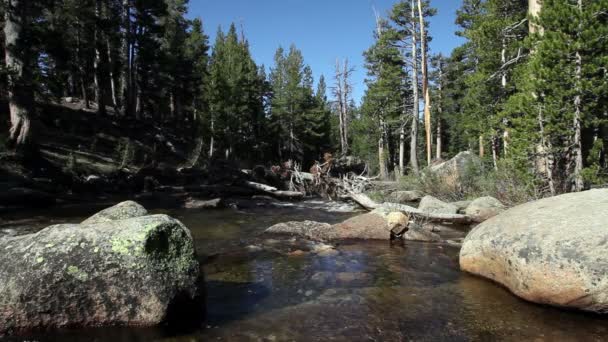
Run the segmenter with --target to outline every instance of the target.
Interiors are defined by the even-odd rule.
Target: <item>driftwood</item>
[[[296,199],[300,199],[305,197],[305,193],[296,191],[281,191],[275,187],[259,183],[248,181],[242,183],[250,188],[267,194],[279,198]]]
[[[430,222],[445,223],[469,224],[474,221],[469,216],[457,214],[444,214],[428,213],[406,205],[386,202],[381,204],[376,202],[363,193],[352,193],[347,196],[367,210],[373,210],[382,208],[405,213],[411,216],[417,217],[426,220]]]

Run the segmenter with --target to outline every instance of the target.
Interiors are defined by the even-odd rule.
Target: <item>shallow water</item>
[[[229,209],[213,211],[179,210],[162,211],[180,219],[192,230],[206,275],[207,297],[207,318],[200,329],[189,331],[174,331],[168,328],[105,328],[58,332],[41,336],[30,336],[30,340],[57,341],[203,341],[212,340],[235,341],[503,341],[599,341],[608,339],[608,318],[554,309],[521,301],[497,285],[460,272],[458,266],[458,249],[446,244],[407,243],[400,245],[387,242],[346,242],[336,246],[336,251],[314,252],[317,245],[301,240],[262,235],[261,231],[275,223],[293,220],[314,220],[334,223],[354,215],[344,209],[328,208],[322,203],[315,202],[291,206],[258,207],[254,204],[247,209]],[[38,228],[46,223],[76,222],[99,208],[38,213],[38,219],[22,222],[15,228],[6,222],[1,228],[18,234],[24,225],[35,223]]]

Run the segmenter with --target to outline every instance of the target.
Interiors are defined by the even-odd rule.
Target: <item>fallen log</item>
[[[471,217],[465,215],[455,214],[442,214],[428,213],[406,205],[386,202],[381,204],[373,200],[363,193],[348,192],[348,197],[365,209],[371,211],[377,209],[383,208],[394,211],[402,212],[407,214],[412,217],[417,217],[430,222],[443,223],[471,224],[473,221]]]
[[[281,191],[274,187],[267,185],[249,181],[243,183],[250,188],[267,194],[278,198],[291,199],[301,199],[305,197],[305,193],[294,191]]]

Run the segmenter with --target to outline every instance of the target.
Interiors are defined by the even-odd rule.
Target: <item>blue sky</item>
[[[397,0],[190,0],[189,18],[199,17],[203,20],[206,33],[210,36],[213,44],[219,24],[226,30],[232,22],[244,28],[245,34],[250,43],[252,55],[258,64],[263,64],[268,68],[272,66],[275,51],[280,46],[287,48],[293,43],[302,51],[306,62],[313,69],[316,83],[322,73],[330,85],[336,59],[348,58],[356,69],[353,78],[355,100],[359,102],[365,91],[364,81],[366,74],[362,53],[373,43],[374,15],[371,7],[376,8],[381,14],[385,14]],[[433,53],[449,54],[453,48],[461,44],[462,40],[454,34],[456,27],[454,23],[456,11],[462,0],[433,0],[432,4],[439,12],[431,21],[430,33],[433,37],[430,47]]]

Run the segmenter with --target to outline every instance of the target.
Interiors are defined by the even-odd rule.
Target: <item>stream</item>
[[[202,210],[153,210],[154,213],[166,213],[179,219],[191,229],[206,276],[207,306],[207,319],[199,329],[145,328],[100,328],[72,331],[64,331],[28,336],[28,341],[211,341],[542,341],[600,341],[608,339],[608,318],[536,305],[520,300],[498,285],[460,272],[458,262],[459,249],[451,245],[409,242],[397,245],[387,242],[341,242],[334,251],[315,252],[316,245],[303,240],[263,235],[263,231],[273,224],[287,221],[310,220],[336,223],[359,213],[349,206],[317,201],[307,201],[293,205],[260,205],[253,203],[240,209]],[[79,206],[2,215],[0,222],[0,235],[12,235],[35,231],[50,224],[78,222],[105,206]],[[22,337],[3,339],[7,341],[24,341]]]

